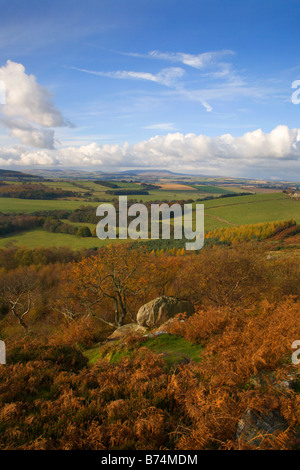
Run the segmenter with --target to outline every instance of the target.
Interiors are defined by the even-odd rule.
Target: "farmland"
[[[42,200],[19,199],[15,198],[0,198],[0,212],[7,213],[32,213],[38,211],[49,211],[58,209],[63,210],[75,210],[83,204],[82,200]],[[88,203],[96,206],[97,206],[97,203]]]
[[[269,194],[259,194],[251,196],[246,196],[231,198],[221,199],[217,201],[208,201],[205,203],[206,225],[205,229],[210,230],[217,227],[213,227],[218,223],[219,227],[226,225],[226,222],[218,220],[221,218],[225,220],[230,224],[239,225],[274,221],[293,218],[298,222],[300,221],[300,211],[299,202],[292,199],[281,193],[271,193]]]
[[[277,189],[272,192],[245,193],[243,185],[226,186],[226,182],[202,181],[187,181],[177,182],[172,178],[165,178],[149,179],[145,178],[140,182],[133,180],[114,180],[110,182],[98,180],[46,180],[39,183],[39,187],[44,186],[46,190],[62,191],[71,196],[54,199],[25,199],[17,197],[0,197],[0,213],[5,214],[28,214],[45,214],[50,216],[55,211],[68,211],[69,214],[84,206],[96,207],[103,202],[116,202],[119,195],[128,194],[128,202],[159,203],[166,202],[170,204],[181,201],[183,203],[204,204],[205,212],[205,231],[211,231],[223,227],[293,219],[299,223],[300,217],[300,203]],[[98,247],[108,243],[95,237],[81,237],[66,233],[50,233],[39,227],[32,230],[27,230],[16,233],[10,233],[0,239],[0,247],[13,244],[30,248],[57,246],[67,246],[73,249]],[[79,228],[86,225],[91,232],[95,231],[96,223],[87,221],[73,222],[64,218],[60,222]],[[2,188],[12,188],[15,192],[20,186],[20,181],[4,181]],[[24,187],[33,188],[32,183],[25,183]]]
[[[27,231],[7,237],[0,238],[0,248],[13,244],[19,246],[23,246],[29,248],[61,246],[66,246],[74,250],[82,248],[91,248],[103,246],[109,242],[95,237],[90,238],[78,237],[72,235],[57,233],[49,233],[43,230],[35,229],[36,230]]]

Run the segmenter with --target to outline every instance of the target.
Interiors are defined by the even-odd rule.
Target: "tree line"
[[[5,184],[0,186],[0,197],[12,198],[29,199],[49,200],[61,198],[77,197],[81,197],[81,193],[76,192],[68,190],[59,189],[59,188],[54,189],[42,184],[32,184],[28,183],[24,184],[22,183],[17,185],[15,184]]]

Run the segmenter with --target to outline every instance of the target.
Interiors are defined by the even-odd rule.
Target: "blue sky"
[[[5,101],[0,92],[0,166],[9,168],[66,167],[111,171],[130,168],[162,168],[189,173],[279,179],[300,180],[300,105],[292,102],[292,83],[300,79],[299,35],[300,6],[298,0],[135,0],[101,0],[95,1],[57,0],[0,0],[0,85],[5,83]]]

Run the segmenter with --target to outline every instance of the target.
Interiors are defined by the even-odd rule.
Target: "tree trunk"
[[[123,302],[120,294],[118,293],[117,307],[116,314],[116,322],[119,327],[123,326],[124,321],[126,314],[126,308]]]

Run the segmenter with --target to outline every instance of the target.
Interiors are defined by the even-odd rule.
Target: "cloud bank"
[[[5,102],[0,107],[1,116],[0,120],[0,124],[10,130],[11,135],[19,140],[24,144],[33,147],[38,147],[50,149],[54,149],[55,140],[53,128],[64,126],[70,126],[71,124],[65,120],[60,112],[53,104],[53,98],[48,89],[37,83],[35,76],[26,74],[24,65],[17,63],[8,60],[5,66],[0,67],[0,81],[4,84],[5,92]]]
[[[270,133],[266,133],[259,129],[237,137],[228,134],[212,137],[201,134],[184,134],[177,132],[153,137],[147,140],[131,145],[126,142],[122,145],[100,145],[96,143],[75,147],[67,147],[56,150],[33,150],[29,151],[22,147],[0,148],[0,166],[19,165],[25,166],[36,165],[55,165],[88,168],[95,167],[100,170],[104,168],[118,169],[126,167],[153,168],[167,168],[173,171],[187,171],[192,170],[198,173],[239,176],[254,172],[259,176],[281,177],[290,173],[295,178],[300,178],[300,169],[298,176],[295,171],[296,163],[300,163],[300,129],[290,129],[286,126],[280,125],[273,129]]]

